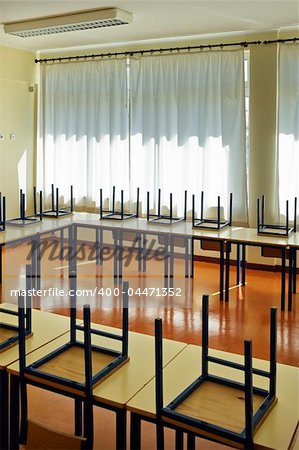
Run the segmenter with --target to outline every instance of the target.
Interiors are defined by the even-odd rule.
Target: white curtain
[[[76,203],[86,206],[91,206],[93,202],[99,203],[99,191],[102,187],[104,198],[111,196],[111,190],[113,185],[129,194],[129,153],[127,91],[127,73],[125,60],[107,60],[94,62],[46,65],[42,67],[42,81],[40,135],[38,162],[39,174],[38,178],[39,184],[48,195],[52,183],[59,187],[63,196],[69,199],[69,186],[73,184]]]
[[[285,215],[286,205],[286,200],[290,200],[290,214],[293,214],[293,200],[295,196],[299,197],[299,44],[282,44],[279,50],[279,91],[278,112],[279,116],[278,125],[279,130],[278,141],[278,160],[279,182],[279,207],[281,215]]]
[[[169,202],[169,193],[173,192],[173,199],[179,215],[183,214],[183,198],[184,190],[188,190],[188,210],[191,210],[191,195],[196,193],[198,201],[202,189],[205,193],[206,215],[211,212],[206,210],[217,205],[217,196],[221,195],[222,203],[226,212],[230,192],[233,192],[233,218],[235,222],[247,223],[247,215],[245,109],[244,66],[244,54],[241,50],[230,52],[226,51],[190,54],[145,57],[131,60],[130,84],[131,88],[131,182],[134,191],[138,185],[141,189],[143,205],[146,200],[146,190],[151,191],[151,206],[154,207],[154,198],[159,187],[162,191],[163,204],[167,206]],[[199,213],[199,203],[196,209]]]

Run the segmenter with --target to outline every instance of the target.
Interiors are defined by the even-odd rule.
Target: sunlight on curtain
[[[205,207],[210,208],[217,204],[217,196],[221,195],[223,204],[226,209],[230,191],[234,196],[234,222],[247,223],[246,158],[245,114],[244,68],[244,52],[240,51],[232,51],[145,57],[131,60],[131,178],[133,191],[138,185],[141,189],[143,205],[146,200],[146,191],[151,190],[152,208],[154,204],[154,197],[159,186],[162,190],[164,205],[168,205],[170,191],[178,209],[176,214],[183,214],[183,190],[188,190],[188,210],[190,211],[192,193],[196,194],[199,201],[201,189],[205,191]]]
[[[129,151],[126,66],[125,60],[108,60],[102,61],[80,63],[49,65],[42,66],[42,97],[40,142],[38,160],[40,170],[39,183],[48,195],[52,182],[61,189],[61,194],[68,199],[69,195],[69,186],[73,183],[76,202],[86,206],[91,206],[93,202],[99,203],[99,189],[103,188],[104,197],[110,197],[112,186],[115,185],[129,193]]]
[[[286,200],[290,200],[290,214],[293,215],[293,200],[295,196],[299,197],[299,44],[282,44],[279,49],[279,89],[278,112],[279,116],[278,125],[279,132],[278,141],[278,155],[279,187],[279,209],[281,215],[285,215],[286,205]]]

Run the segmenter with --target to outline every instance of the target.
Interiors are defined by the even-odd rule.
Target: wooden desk
[[[125,450],[126,446],[126,403],[150,381],[155,376],[154,341],[154,337],[133,332],[129,332],[129,361],[121,367],[106,379],[94,388],[94,404],[101,407],[114,411],[116,414],[116,438],[118,450]],[[32,363],[54,350],[68,341],[68,336],[64,335],[32,353],[30,353],[26,359],[26,364]],[[180,353],[185,348],[187,344],[165,339],[164,342],[164,365],[168,363]],[[11,389],[15,389],[17,385],[17,381],[19,373],[19,364],[16,362],[8,367],[8,372],[11,377]],[[13,399],[11,411],[11,425],[12,429],[16,430],[16,425],[18,406],[16,402],[16,393],[11,392],[11,399]],[[92,343],[100,345],[107,345],[107,339],[95,335]],[[92,326],[101,330],[111,332],[116,332],[115,328],[93,324]],[[120,343],[109,340],[109,347],[115,349],[119,349]]]
[[[255,434],[254,439],[254,448],[261,450],[289,450],[293,444],[295,430],[299,422],[299,368],[277,364],[277,392],[278,402]],[[188,345],[178,356],[165,367],[163,372],[164,380],[164,405],[168,404],[193,381],[201,372],[201,346]],[[140,424],[143,419],[154,423],[156,417],[155,410],[155,383],[154,379],[127,403],[127,408],[131,413],[131,440],[131,450],[141,449],[140,436]],[[241,371],[235,371],[229,368],[210,363],[211,373],[223,376],[227,376],[239,381],[243,381]],[[212,350],[210,354],[221,358],[225,358],[235,362],[243,363],[243,356]],[[268,371],[268,362],[254,359],[254,366]],[[261,379],[256,382],[262,387],[266,380]]]
[[[55,314],[36,310],[32,310],[32,327],[33,335],[26,340],[26,350],[27,354],[31,353],[42,346],[67,332],[69,328],[69,318]],[[8,376],[7,367],[11,364],[18,360],[19,356],[17,344],[0,353],[0,384],[1,392],[0,415],[0,449],[8,449]],[[10,324],[17,324],[17,317],[6,315],[0,312],[0,321]],[[16,310],[16,306],[4,303],[0,306],[4,308]]]
[[[242,261],[243,266],[242,277],[242,284],[245,285],[245,271],[246,261],[245,252],[246,246],[253,246],[262,248],[264,247],[278,249],[282,261],[281,280],[281,310],[285,310],[285,296],[286,274],[286,254],[292,239],[292,234],[288,237],[268,235],[259,235],[256,229],[251,228],[233,227],[227,228],[226,241],[229,245],[233,244],[237,244],[238,254],[241,245],[243,254]],[[226,299],[228,302],[229,294],[229,252],[228,250],[226,263],[228,268],[227,272],[226,287],[225,289],[226,293]],[[288,297],[290,298],[293,286],[292,281],[292,272],[291,268],[292,264],[292,260],[290,257],[290,272],[288,290]],[[291,305],[289,304],[289,310]]]
[[[292,249],[292,255],[289,259],[291,276],[289,277],[288,294],[288,308],[292,310],[292,293],[296,291],[296,276],[295,272],[296,260],[296,251],[299,247],[299,233],[293,233],[287,237],[278,237],[270,235],[258,235],[257,230],[252,228],[234,227],[226,227],[220,230],[193,229],[191,222],[182,222],[169,226],[164,226],[148,223],[146,219],[136,219],[120,221],[106,220],[99,220],[99,214],[83,213],[74,213],[73,215],[63,219],[46,219],[39,223],[24,228],[12,227],[0,235],[0,283],[2,274],[2,263],[1,252],[4,244],[18,241],[60,230],[61,234],[61,245],[63,245],[63,230],[71,225],[75,225],[74,229],[82,227],[94,229],[98,237],[103,230],[119,231],[119,238],[113,243],[122,245],[121,234],[126,231],[134,233],[139,236],[154,235],[162,236],[166,241],[167,255],[164,266],[165,282],[167,288],[169,275],[172,284],[173,268],[171,264],[168,268],[168,256],[174,257],[173,250],[171,243],[177,237],[185,238],[186,242],[191,241],[191,278],[193,277],[194,247],[194,240],[210,240],[218,243],[220,251],[220,300],[223,300],[225,293],[225,300],[229,300],[230,245],[236,244],[238,257],[237,274],[237,284],[239,284],[240,276],[240,247],[243,251],[242,274],[242,284],[245,285],[245,273],[246,259],[245,254],[246,246],[271,247],[276,248],[281,252],[282,264],[281,289],[281,310],[285,309],[286,259],[286,252]],[[115,258],[114,265],[114,275],[117,279],[122,277],[122,261]],[[69,265],[69,271],[76,270],[75,258],[71,258]],[[36,273],[40,272],[41,267],[37,266]],[[169,253],[167,241],[171,245]],[[226,259],[225,256],[225,245],[226,247]]]

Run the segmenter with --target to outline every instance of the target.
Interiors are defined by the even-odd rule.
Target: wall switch
[[[16,135],[14,133],[10,133],[10,140],[15,140],[16,139]]]

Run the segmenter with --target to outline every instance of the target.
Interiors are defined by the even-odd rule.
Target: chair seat
[[[37,423],[33,421],[28,421],[28,431],[26,449],[39,450],[49,449],[58,450],[66,449],[73,450],[81,449],[85,439],[80,437],[69,435],[65,433],[53,431],[53,430],[49,428]]]
[[[9,328],[4,328],[0,326],[0,345],[3,344],[9,339],[18,337],[18,330],[8,329]],[[16,339],[9,343],[9,347],[11,347],[18,344],[18,339]],[[1,350],[0,348],[0,353],[7,350],[8,346],[4,346]],[[29,333],[26,335],[26,339],[34,335],[32,334],[34,333]]]
[[[13,337],[18,336],[18,330],[6,329],[8,328],[2,328],[0,325],[0,344]]]
[[[201,420],[238,433],[242,432],[245,426],[245,410],[244,406],[245,398],[244,391],[210,381],[205,381],[194,391],[177,407],[175,411],[190,417]],[[264,401],[264,397],[259,395],[253,395],[253,411],[256,412]]]
[[[37,371],[43,373],[54,376],[77,383],[84,384],[85,382],[84,347],[73,345],[62,352],[55,355],[49,360],[38,366]],[[93,376],[94,376],[117,358],[113,355],[103,353],[99,351],[92,351],[92,360]],[[77,390],[73,387],[65,386],[57,381],[50,381],[46,379],[42,381],[44,385],[54,386],[69,392],[74,392],[83,394],[82,391]],[[26,378],[42,382],[37,373],[33,373],[31,374],[26,374]],[[99,382],[104,381],[103,377]],[[112,375],[110,371],[109,376]]]
[[[245,427],[245,409],[244,405],[245,399],[244,391],[240,389],[217,383],[210,381],[205,381],[196,389],[183,401],[182,401],[174,411],[187,417],[205,422],[211,425],[215,425],[224,429],[237,433],[242,433]],[[203,436],[209,437],[216,441],[231,445],[237,448],[245,448],[242,444],[231,441],[215,434],[211,431],[202,431],[199,423],[198,428],[184,423],[183,419],[170,418],[162,415],[163,421],[174,424],[179,427]],[[253,394],[253,413],[255,414],[265,400],[264,396]],[[274,401],[272,407],[276,404]],[[265,415],[262,420],[267,416]]]

